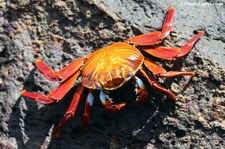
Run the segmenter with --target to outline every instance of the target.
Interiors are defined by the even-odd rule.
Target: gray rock
[[[225,31],[225,3],[221,1],[208,1],[204,0],[194,1],[184,1],[180,2],[171,0],[163,1],[150,0],[118,1],[97,0],[69,1],[27,1],[9,1],[0,4],[0,123],[0,148],[110,148],[225,148],[225,142],[225,89],[224,85],[225,81],[225,41],[224,37]],[[206,30],[206,35],[200,39],[189,55],[181,60],[169,62],[164,65],[180,70],[196,71],[197,75],[192,80],[188,77],[177,77],[163,81],[165,86],[177,94],[177,102],[173,103],[163,95],[150,89],[151,96],[149,101],[144,104],[136,104],[132,103],[117,113],[106,113],[97,97],[92,110],[88,132],[81,131],[81,120],[86,92],[83,97],[75,117],[63,128],[60,139],[54,139],[51,134],[53,127],[63,116],[70,102],[76,87],[72,89],[59,103],[44,106],[26,98],[20,96],[20,91],[24,89],[31,91],[36,91],[46,94],[60,83],[47,81],[41,73],[37,71],[34,65],[35,59],[39,56],[56,71],[77,58],[83,56],[109,44],[120,41],[139,34],[160,30],[167,10],[170,5],[175,7],[176,11],[174,23],[174,30],[179,36],[180,40],[175,42],[173,46],[181,46],[199,30]],[[112,93],[118,100],[126,98],[134,99],[133,91],[123,90],[119,93]]]

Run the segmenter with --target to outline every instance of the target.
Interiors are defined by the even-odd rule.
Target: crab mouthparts
[[[106,82],[103,86],[105,89],[114,89],[120,87],[125,81],[125,79],[123,78],[113,78],[115,79]]]
[[[122,77],[114,78],[110,80],[107,80],[105,83],[101,84],[104,89],[107,90],[113,90],[119,88],[121,86],[127,81],[132,78],[133,75],[132,72],[129,72],[125,75],[127,76]],[[96,86],[97,88],[97,84],[101,85],[99,84],[101,83],[97,83]]]

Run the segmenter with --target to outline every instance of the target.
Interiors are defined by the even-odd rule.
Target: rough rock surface
[[[0,4],[0,148],[83,148],[204,148],[225,148],[225,45],[225,4],[223,0],[212,1],[208,0],[186,1],[167,0],[162,2],[155,0],[110,1],[106,0],[69,0],[65,1],[35,0],[16,0],[12,1],[2,0]],[[119,112],[113,113],[106,113],[98,100],[95,101],[92,112],[88,131],[84,133],[81,129],[81,118],[84,102],[82,101],[74,119],[63,128],[60,139],[55,139],[51,137],[52,128],[62,117],[68,106],[76,87],[71,90],[61,102],[50,106],[40,105],[31,100],[20,97],[20,90],[25,89],[32,91],[37,91],[46,94],[59,84],[44,80],[43,75],[38,72],[34,66],[34,61],[38,56],[42,56],[44,61],[51,66],[54,70],[58,70],[75,59],[111,43],[123,40],[135,35],[161,29],[162,23],[166,12],[170,4],[176,8],[176,13],[174,23],[174,31],[180,36],[179,41],[175,42],[174,46],[181,46],[195,34],[197,30],[202,29],[206,31],[206,35],[200,39],[191,53],[180,61],[165,63],[174,69],[194,71],[198,74],[192,80],[188,77],[177,77],[165,81],[165,86],[177,94],[177,102],[170,101],[164,95],[151,91],[151,97],[148,103],[136,105],[132,103]],[[132,97],[132,92],[127,91],[121,98]]]

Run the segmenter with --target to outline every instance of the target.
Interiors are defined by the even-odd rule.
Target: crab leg
[[[134,78],[135,82],[135,91],[137,96],[136,101],[136,103],[140,103],[146,101],[148,99],[149,95],[149,94],[144,84],[141,79],[135,76]]]
[[[167,35],[169,35],[172,30],[173,24],[173,20],[175,11],[174,7],[170,6],[166,16],[164,22],[162,29],[162,33],[160,37],[160,39],[164,39]]]
[[[177,53],[176,58],[180,58],[184,56],[190,52],[194,45],[202,35],[206,34],[204,33],[206,32],[202,31],[200,32],[190,40],[184,45],[182,46],[180,51]]]
[[[113,99],[109,98],[108,94],[107,94],[102,91],[100,93],[100,99],[102,103],[103,104],[106,111],[110,112],[114,112],[118,111],[126,105],[126,103],[115,104],[114,105],[112,100]]]
[[[164,59],[169,60],[170,60],[183,57],[184,56],[190,52],[194,45],[197,41],[204,33],[204,31],[201,31],[184,45],[180,48],[168,47],[163,46],[157,47],[150,47],[148,46],[142,47],[142,50],[146,52],[151,55],[155,56],[155,57]]]
[[[144,61],[144,65],[154,74],[160,77],[164,77],[166,78],[182,75],[189,75],[193,77],[195,74],[195,72],[177,71],[168,71],[168,72],[163,68],[159,66],[159,65],[149,58],[146,58]]]
[[[45,95],[43,95],[39,93],[31,92],[27,92],[26,90],[22,90],[20,94],[23,96],[27,97],[34,100],[39,103],[42,104],[50,104],[54,102],[54,100],[50,99]]]
[[[65,125],[69,120],[73,118],[77,109],[81,96],[84,90],[84,86],[81,84],[80,84],[77,89],[75,93],[75,95],[74,95],[69,107],[64,115],[64,116],[60,121],[57,126],[54,127],[53,132],[53,136],[57,138],[59,138],[61,129],[63,125]]]
[[[47,96],[45,95],[40,94],[38,93],[32,92],[28,92],[25,90],[21,91],[21,95],[29,98],[34,100],[39,103],[44,104],[50,104],[56,101],[57,102],[62,99],[65,95],[73,86],[76,81],[78,76],[80,75],[80,71],[79,71],[75,73],[72,77],[65,81],[59,86],[50,92]]]
[[[143,45],[151,45],[160,43],[162,39],[164,39],[172,30],[173,24],[173,20],[175,11],[174,7],[170,6],[172,7],[169,7],[169,9],[165,18],[164,23],[162,28],[162,32],[160,32],[158,31],[145,34],[144,34],[137,36],[136,36],[125,41],[126,42],[133,44],[145,46]]]
[[[142,50],[147,53],[155,57],[164,59],[169,60],[173,60],[174,56],[175,58],[177,54],[180,50],[179,48],[168,47],[162,46],[158,46],[160,47],[142,47]]]
[[[175,101],[176,100],[176,96],[171,92],[169,91],[158,83],[145,69],[141,68],[139,72],[141,73],[141,74],[148,82],[152,87],[154,89],[160,92],[164,93],[170,97],[171,99]]]
[[[68,78],[77,71],[78,71],[81,66],[82,66],[84,62],[84,58],[80,58],[74,61],[57,72],[55,72],[48,66],[42,61],[41,57],[38,57],[35,63],[36,66],[40,72],[44,74],[45,78],[51,81],[56,81],[61,80],[63,81],[67,79]]]
[[[83,130],[87,130],[88,123],[90,118],[90,114],[92,105],[93,105],[94,99],[93,91],[91,90],[90,90],[87,97],[85,104],[84,112],[82,118],[82,126]]]

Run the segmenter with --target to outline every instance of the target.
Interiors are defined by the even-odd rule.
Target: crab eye
[[[96,89],[101,90],[103,90],[103,88],[101,84],[99,83],[101,82],[95,82]]]
[[[128,72],[126,76],[127,80],[129,80],[133,75],[134,74],[130,71],[131,72]]]

